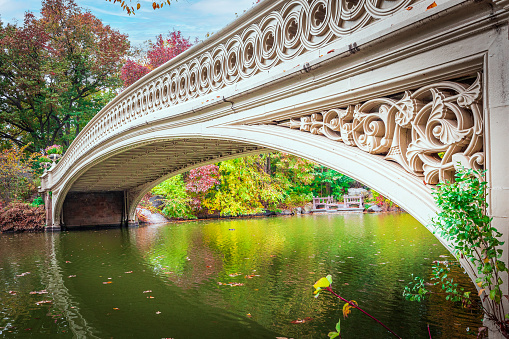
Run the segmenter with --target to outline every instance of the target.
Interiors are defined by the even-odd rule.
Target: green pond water
[[[333,288],[347,299],[357,301],[361,307],[382,321],[403,338],[429,338],[428,324],[432,338],[473,338],[467,331],[475,332],[481,324],[480,312],[451,304],[436,296],[422,303],[405,301],[402,292],[412,273],[429,278],[433,261],[453,258],[429,231],[408,214],[337,214],[289,217],[204,221],[145,226],[138,228],[63,232],[54,234],[0,234],[0,338],[278,338],[326,338],[340,317],[343,338],[393,338],[390,334],[356,309],[344,320],[342,314],[343,304],[326,292],[313,299],[313,283],[329,273],[333,276]],[[474,285],[459,267],[451,273],[461,285],[474,291]]]

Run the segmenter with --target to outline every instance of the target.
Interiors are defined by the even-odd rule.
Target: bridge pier
[[[124,200],[124,191],[107,191],[105,192],[72,192],[68,193],[64,201],[60,218],[63,222],[63,226],[67,228],[94,227],[95,226],[120,227],[127,223]],[[54,224],[58,224],[58,220],[54,220]]]
[[[509,264],[509,159],[508,155],[509,135],[509,69],[507,65],[509,58],[509,28],[507,24],[498,28],[498,35],[487,51],[485,58],[485,81],[486,85],[485,108],[485,145],[487,177],[489,194],[488,199],[489,206],[488,215],[493,218],[491,225],[502,233],[503,249],[504,250],[502,260]],[[502,276],[504,283],[502,287],[503,295],[509,295],[509,277],[507,273]],[[496,328],[485,322],[490,328],[489,338],[504,338]],[[506,298],[502,298],[504,305],[505,313],[509,312],[509,302]]]

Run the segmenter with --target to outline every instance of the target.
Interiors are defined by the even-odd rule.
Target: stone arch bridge
[[[219,32],[153,71],[122,92],[94,117],[74,141],[62,159],[42,176],[41,191],[46,193],[47,229],[107,224],[136,223],[135,209],[142,196],[154,186],[169,177],[192,168],[226,159],[273,150],[283,151],[315,161],[353,177],[387,196],[427,226],[436,209],[431,194],[432,185],[452,177],[457,161],[468,167],[489,169],[490,209],[494,224],[507,236],[509,208],[509,62],[508,0],[419,0],[264,0]]]

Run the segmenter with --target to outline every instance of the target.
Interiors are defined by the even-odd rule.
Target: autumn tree
[[[129,59],[127,61],[122,68],[121,73],[121,78],[124,83],[124,87],[128,87],[149,72],[175,57],[192,46],[189,39],[183,37],[180,31],[169,32],[168,36],[165,40],[162,35],[156,36],[156,43],[148,42],[148,51],[144,52],[138,52],[137,60]]]
[[[40,20],[31,13],[26,13],[23,24],[19,26],[0,22],[0,139],[9,140],[21,146],[32,143],[29,147],[32,151],[39,150],[49,145],[56,144],[68,145],[90,118],[108,102],[115,94],[111,91],[120,85],[118,75],[129,46],[127,36],[105,25],[89,12],[82,9],[72,0],[43,0]]]

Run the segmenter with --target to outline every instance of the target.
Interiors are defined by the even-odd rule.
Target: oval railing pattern
[[[377,21],[390,16],[397,12],[406,8],[416,0],[291,0],[274,3],[267,1],[257,6],[264,6],[263,15],[254,15],[249,19],[250,11],[240,18],[252,21],[245,24],[232,26],[231,30],[223,30],[218,37],[206,41],[150,73],[127,89],[106,106],[84,129],[69,148],[66,155],[56,167],[54,181],[59,179],[63,173],[58,173],[60,168],[66,168],[99,142],[125,125],[152,112],[175,105],[217,90],[267,70],[278,64],[292,59],[306,52],[318,49],[337,39],[353,33]]]

